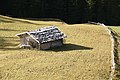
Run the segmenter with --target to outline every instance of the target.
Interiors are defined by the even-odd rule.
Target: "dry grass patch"
[[[110,70],[111,64],[111,41],[107,31],[102,27],[97,25],[84,24],[68,25],[61,22],[56,22],[52,21],[46,22],[48,21],[32,21],[28,20],[27,22],[21,22],[25,20],[18,20],[14,19],[16,20],[10,20],[14,22],[9,23],[3,22],[0,23],[0,79],[3,80],[107,80],[109,79],[111,68]],[[41,27],[47,26],[50,25],[55,25],[69,37],[65,40],[65,45],[62,46],[62,47],[50,50],[44,51],[32,50],[20,49],[16,47],[19,43],[19,39],[15,36],[15,34],[26,31],[31,30],[37,29]],[[1,21],[4,18],[0,18]]]

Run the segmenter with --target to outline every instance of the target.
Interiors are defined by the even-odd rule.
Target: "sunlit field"
[[[53,21],[36,21],[30,20],[16,19],[0,16],[0,80],[108,80],[110,76],[111,68],[111,53],[112,45],[109,34],[108,33],[103,27],[97,25],[85,24],[77,24],[69,25],[63,22]],[[59,29],[67,35],[67,37],[64,41],[64,45],[61,47],[48,50],[45,51],[32,49],[33,50],[25,49],[19,49],[18,46],[19,42],[19,38],[15,35],[22,32],[38,29],[42,27],[49,26],[50,26],[53,25],[58,26]]]

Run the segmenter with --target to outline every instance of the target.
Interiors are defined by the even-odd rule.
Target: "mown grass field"
[[[50,21],[34,21],[18,19],[9,18],[1,16],[0,17],[0,80],[108,80],[110,76],[111,66],[111,52],[112,46],[110,38],[107,31],[102,27],[97,25],[83,24],[79,24],[69,25],[62,22]],[[17,34],[21,32],[23,32],[40,28],[45,26],[49,26],[51,25],[55,25],[68,36],[65,40],[65,45],[59,48],[54,49],[45,51],[32,50],[24,49],[20,49],[16,46],[19,44],[19,38],[15,36]]]

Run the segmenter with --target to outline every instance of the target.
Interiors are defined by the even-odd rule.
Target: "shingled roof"
[[[56,27],[54,26],[48,26],[43,28],[42,28],[28,32],[20,33],[22,34],[17,34],[17,36],[23,35],[24,34],[28,34],[29,35],[37,41],[37,42],[42,43],[53,41],[65,38],[67,36]]]

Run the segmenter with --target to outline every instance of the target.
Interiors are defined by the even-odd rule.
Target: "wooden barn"
[[[58,47],[63,45],[63,39],[66,38],[66,35],[57,28],[58,27],[53,26],[50,26],[42,28],[32,31],[28,32],[24,32],[16,35],[20,38],[20,42],[19,47],[22,48],[30,48],[43,49],[44,50],[49,49],[54,47]]]

